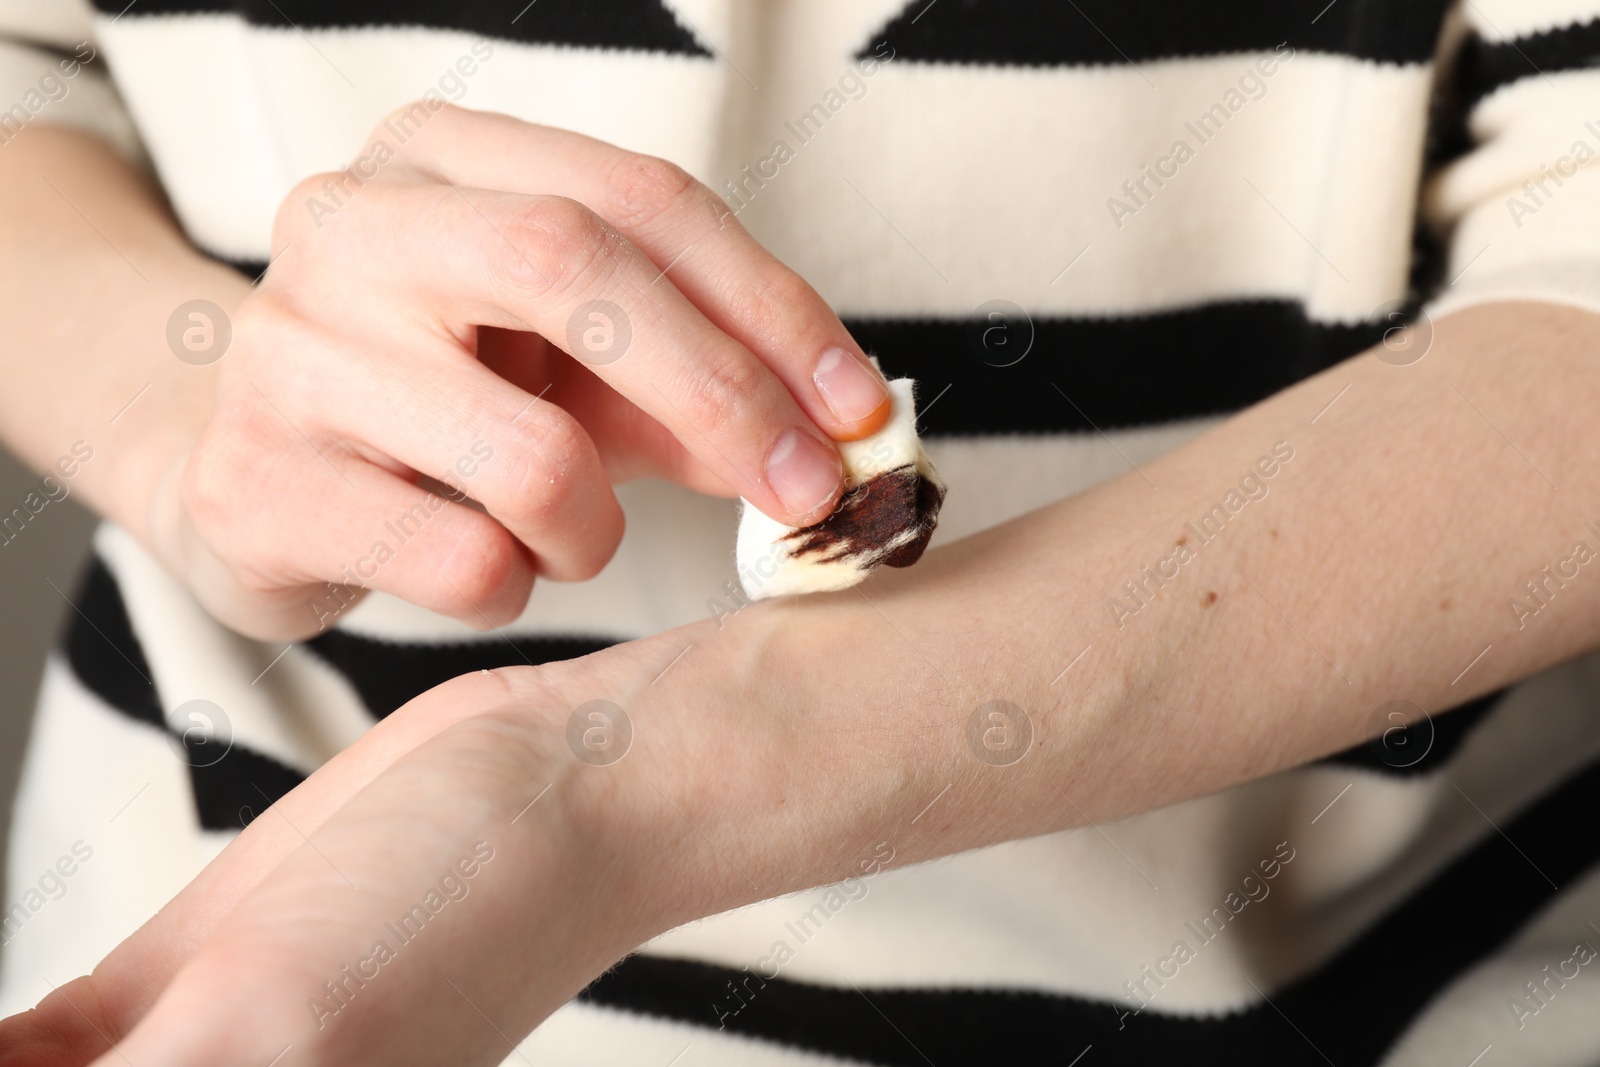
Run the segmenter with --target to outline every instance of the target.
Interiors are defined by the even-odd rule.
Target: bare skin
[[[416,698],[278,803],[284,819],[258,818],[197,880],[95,970],[0,1029],[0,1064],[268,1062],[290,1043],[284,1062],[498,1063],[508,1049],[443,986],[448,976],[511,1039],[524,1035],[615,959],[650,936],[692,918],[849,874],[865,849],[891,831],[902,863],[1152,809],[1300,764],[1373,735],[1372,710],[1397,697],[1438,712],[1600,645],[1600,584],[1584,569],[1538,617],[1518,620],[1506,602],[1600,521],[1600,471],[1593,466],[1600,387],[1591,370],[1600,322],[1579,309],[1510,303],[1471,308],[1439,322],[1427,357],[1401,368],[1364,354],[1290,388],[1140,470],[929,554],[912,570],[879,575],[860,590],[746,608],[726,624],[689,626],[566,663],[464,676]],[[371,942],[372,932],[481,839],[496,849],[447,937],[431,940],[320,1029],[305,1001]],[[618,703],[634,723],[633,747],[619,763],[599,768],[575,760],[564,735],[573,708],[593,698]],[[1024,757],[1003,767],[979,758],[969,736],[975,709],[999,698],[1026,709],[1033,739]],[[1279,458],[1267,496],[1249,502],[1209,543],[1186,531],[1266,456]],[[1193,552],[1132,617],[1106,606],[1184,538]]]

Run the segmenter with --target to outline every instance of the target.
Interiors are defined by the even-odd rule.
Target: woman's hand
[[[757,686],[761,643],[735,638],[708,625],[621,646],[575,662],[464,675],[408,703],[259,817],[181,894],[86,977],[58,989],[36,1010],[0,1023],[0,1066],[81,1067],[88,1063],[219,1064],[497,1064],[531,1029],[634,946],[682,921],[826,877],[845,855],[817,860],[792,831],[847,792],[816,774],[806,748],[784,741],[797,716],[769,699],[759,720],[725,698],[707,712],[705,697]],[[702,662],[676,664],[682,679],[658,682],[687,637],[697,640]],[[856,773],[849,791],[892,790],[896,772]],[[797,847],[751,850],[751,843],[780,829]],[[828,826],[829,836],[851,832],[853,797]],[[778,635],[770,612],[746,630]],[[627,710],[607,721],[596,700]]]
[[[498,1063],[510,1052],[495,1030],[520,1036],[660,925],[651,906],[672,890],[643,880],[667,858],[650,826],[633,824],[638,799],[607,788],[639,780],[574,760],[563,735],[567,698],[524,667],[458,679],[413,701],[259,817],[177,898],[86,977],[59,988],[36,1010],[0,1024],[0,1063],[12,1067],[82,1067],[89,1063],[215,1064]]]
[[[638,943],[669,926],[681,906],[667,848],[693,848],[689,827],[669,825],[660,796],[638,796],[641,778],[579,763],[567,748],[563,727],[570,710],[563,695],[543,689],[524,667],[498,684],[519,696],[513,703],[459,719],[398,760],[318,826],[272,808],[256,824],[293,820],[308,836],[278,840],[291,849],[228,913],[193,956],[183,962],[154,1005],[113,1053],[98,1046],[96,1063],[227,1064],[334,1065],[363,1064],[500,1064],[522,1036]],[[147,936],[115,965],[125,974],[161,965],[177,945]]]
[[[351,170],[302,180],[278,210],[272,268],[232,314],[232,342],[219,366],[215,410],[193,449],[174,458],[156,495],[147,530],[158,554],[221,621],[255,638],[299,638],[322,630],[366,588],[380,589],[480,628],[518,616],[536,578],[588,579],[608,561],[622,535],[623,517],[610,485],[635,476],[661,476],[705,492],[742,495],[779,520],[798,525],[827,513],[842,486],[834,442],[872,433],[888,412],[883,381],[821,298],[734,222],[717,196],[675,166],[578,135],[435,103],[418,103],[381,123]]]

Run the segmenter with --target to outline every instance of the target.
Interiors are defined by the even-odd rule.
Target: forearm
[[[90,461],[74,465],[65,486],[93,509],[115,518],[143,537],[155,485],[172,460],[193,441],[210,410],[214,368],[182,362],[167,345],[168,320],[181,303],[205,298],[230,311],[250,288],[233,271],[198,254],[186,240],[150,182],[98,139],[83,133],[40,126],[6,146],[0,164],[0,278],[9,311],[0,367],[9,386],[0,393],[0,439],[31,466],[63,480],[57,464],[80,441],[93,453]]]
[[[1600,550],[1600,466],[1589,460],[1600,448],[1600,389],[1591,371],[1600,321],[1574,310],[1501,304],[1440,321],[1430,354],[1407,368],[1360,356],[1272,398],[1137,472],[926,556],[914,569],[885,575],[861,591],[751,607],[725,622],[686,633],[696,646],[640,699],[642,760],[658,745],[686,763],[675,775],[664,758],[644,773],[690,781],[674,799],[720,851],[689,859],[723,871],[721,906],[773,893],[842,877],[881,840],[904,862],[1143,811],[1306,762],[1380,732],[1371,717],[1384,702],[1405,698],[1434,714],[1594,647],[1600,634],[1600,579],[1571,558],[1576,541]],[[980,757],[970,723],[979,704],[1006,699],[1027,710],[1033,739],[1025,755]],[[1515,614],[1509,604],[1546,565],[1570,577],[1534,616]],[[1238,508],[1200,524],[1249,471],[1266,492]]]

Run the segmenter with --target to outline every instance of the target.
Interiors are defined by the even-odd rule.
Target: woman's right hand
[[[219,365],[214,412],[193,447],[172,461],[154,499],[147,533],[157,552],[222,622],[256,639],[301,639],[327,627],[369,587],[483,628],[508,622],[523,610],[536,576],[573,581],[594,576],[617,549],[624,521],[611,484],[637,476],[662,476],[703,492],[743,496],[778,520],[797,526],[824,516],[840,494],[842,470],[834,442],[873,433],[889,412],[884,383],[821,297],[745,232],[715,194],[673,165],[572,133],[426,101],[396,113],[379,126],[351,170],[304,179],[282,203],[274,226],[272,267],[232,314],[232,341]]]

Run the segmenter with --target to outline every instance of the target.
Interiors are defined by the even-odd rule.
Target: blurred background
[[[96,520],[70,496],[50,505],[13,540],[0,545],[0,664],[0,754],[0,846],[4,846],[10,826],[13,792],[26,744],[45,657],[56,642],[71,606],[49,584],[71,596]],[[39,485],[39,476],[19,465],[7,452],[0,449],[0,511],[6,511]],[[4,884],[6,850],[0,847],[0,886]]]

